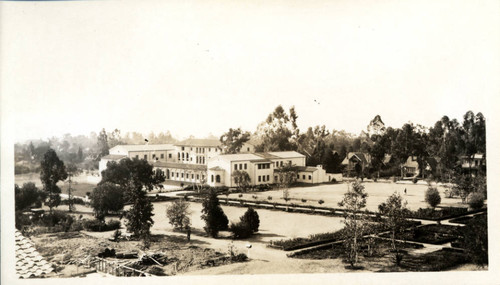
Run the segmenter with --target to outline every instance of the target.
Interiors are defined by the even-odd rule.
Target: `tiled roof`
[[[174,163],[162,162],[158,161],[153,163],[153,167],[171,168],[182,169],[194,170],[205,171],[207,170],[207,166],[205,165],[194,164],[182,163]]]
[[[187,146],[206,147],[217,147],[221,145],[221,143],[219,140],[211,139],[189,139],[185,140],[175,144],[175,145],[180,146]]]
[[[113,149],[117,148],[121,148],[127,151],[156,151],[167,150],[171,150],[175,149],[173,144],[143,144],[139,145],[118,145],[110,149],[111,153]]]
[[[114,160],[118,160],[128,157],[124,155],[117,155],[109,154],[111,155],[107,155],[101,158],[102,159]]]
[[[30,239],[23,236],[20,232],[16,230],[15,235],[15,243],[16,265],[16,273],[19,278],[32,278],[41,277],[50,273],[53,271],[52,265],[49,263],[37,252],[33,243]]]

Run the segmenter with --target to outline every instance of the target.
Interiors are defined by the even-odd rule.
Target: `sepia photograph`
[[[318,283],[359,284],[495,284],[498,270],[499,167],[498,113],[500,105],[500,1],[327,1],[323,0],[303,1],[151,1],[0,1],[1,281],[6,284],[81,284],[165,283],[212,284],[291,284]]]

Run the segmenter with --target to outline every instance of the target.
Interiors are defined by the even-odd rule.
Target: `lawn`
[[[386,201],[387,197],[396,192],[401,194],[404,200],[408,201],[407,208],[414,210],[429,207],[425,201],[425,192],[428,187],[427,185],[413,184],[404,184],[381,182],[365,182],[363,184],[368,195],[367,202],[367,209],[371,211],[377,211],[379,204]],[[322,200],[325,202],[320,206],[339,208],[338,203],[342,200],[343,194],[347,191],[348,183],[340,183],[338,184],[332,184],[307,187],[294,187],[289,189],[289,194],[291,199],[288,203],[294,203],[300,205],[310,205],[319,206],[318,200]],[[246,193],[240,198],[250,200],[256,200],[251,196],[257,196],[257,200],[283,203],[283,190],[272,190],[270,191]],[[444,194],[445,188],[438,187],[442,199],[440,206],[462,206],[460,198],[446,198]],[[238,194],[234,193],[229,195],[229,198],[238,198]],[[225,195],[221,195],[220,198],[225,198]],[[270,195],[271,200],[267,199]],[[405,188],[407,193],[404,193]]]

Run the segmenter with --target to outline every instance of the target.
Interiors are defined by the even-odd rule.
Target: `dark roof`
[[[107,155],[101,158],[102,159],[117,160],[118,160],[128,157],[125,155],[117,155],[109,154],[111,155]]]
[[[157,161],[159,162],[154,162],[153,165],[154,167],[169,168],[185,169],[192,170],[206,171],[207,170],[207,166],[205,165],[194,164],[180,163],[173,163],[163,162]]]
[[[180,142],[175,144],[175,145],[180,146],[186,146],[205,147],[217,147],[221,145],[221,143],[219,140],[211,139],[187,139],[185,140]]]

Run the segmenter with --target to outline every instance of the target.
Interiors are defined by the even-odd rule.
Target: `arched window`
[[[216,183],[220,183],[220,175],[216,175]]]
[[[214,182],[214,175],[211,175],[211,182]]]

